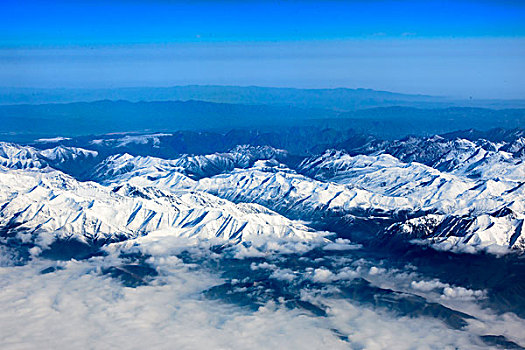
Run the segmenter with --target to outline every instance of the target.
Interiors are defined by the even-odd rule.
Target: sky
[[[0,5],[0,85],[5,87],[84,88],[138,86],[165,86],[195,84],[250,85],[318,88],[332,87],[369,88],[391,91],[461,97],[492,98],[525,98],[525,2],[517,1],[314,1],[172,1],[164,0],[142,1],[137,0],[51,1],[19,1],[3,0]]]

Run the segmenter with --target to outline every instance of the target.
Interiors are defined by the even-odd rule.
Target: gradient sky
[[[159,86],[194,84],[254,85],[305,87],[360,87],[403,92],[479,98],[525,98],[525,1],[269,1],[124,1],[17,1],[3,0],[0,5],[0,85],[18,87],[88,87]]]

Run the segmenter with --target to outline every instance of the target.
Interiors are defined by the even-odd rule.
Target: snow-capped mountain
[[[0,222],[4,236],[13,237],[23,242],[31,242],[42,248],[46,248],[57,239],[75,239],[85,243],[110,242],[133,238],[153,232],[162,231],[178,237],[196,237],[200,239],[217,239],[237,241],[248,240],[258,237],[272,238],[311,239],[319,235],[302,225],[289,220],[257,204],[235,204],[204,192],[186,191],[171,193],[152,187],[139,187],[124,183],[114,187],[103,186],[93,182],[80,182],[69,176],[55,170],[41,171],[11,170],[1,168],[0,173]]]
[[[32,147],[3,142],[0,142],[0,164],[5,167],[16,169],[39,168],[45,168],[48,164],[44,157],[40,154],[38,150]]]
[[[403,234],[420,238],[428,238],[453,244],[482,246],[494,244],[508,247],[523,248],[525,241],[523,222],[525,218],[525,175],[522,161],[504,153],[496,153],[481,160],[472,159],[474,155],[459,164],[449,173],[415,162],[405,163],[388,154],[373,156],[358,155],[353,157],[344,152],[328,150],[325,154],[305,160],[299,167],[300,171],[314,178],[358,187],[376,193],[402,198],[409,200],[413,207],[432,214],[397,223],[389,227],[389,232]],[[478,176],[480,169],[484,169],[482,176]],[[470,141],[466,141],[467,148],[471,146]],[[478,149],[475,154],[484,153]]]
[[[236,147],[229,152],[194,156],[188,155],[184,155],[176,159],[169,160],[153,157],[132,156],[128,154],[121,154],[113,155],[109,157],[97,166],[93,173],[92,178],[99,181],[110,181],[120,175],[124,175],[129,178],[143,174],[151,175],[151,173],[160,172],[179,172],[191,178],[196,179],[207,177],[233,170],[235,168],[247,168],[254,164],[255,161],[269,159],[284,159],[288,155],[285,151],[266,146],[251,146],[244,145]]]
[[[371,155],[384,153],[389,154],[407,163],[416,162],[421,163],[442,171],[475,178],[494,178],[502,176],[506,178],[512,177],[516,179],[524,178],[525,168],[523,156],[524,152],[523,146],[525,142],[524,137],[518,135],[509,141],[502,140],[495,142],[484,139],[479,139],[474,141],[461,138],[455,138],[451,139],[439,136],[435,136],[427,138],[411,137],[401,140],[372,142],[360,150]]]
[[[266,146],[238,146],[227,152],[204,155],[181,155],[172,159],[124,154],[113,154],[103,158],[100,152],[74,147],[59,146],[41,150],[33,147],[1,143],[0,155],[3,167],[0,175],[1,225],[5,232],[16,232],[21,240],[30,240],[44,247],[55,238],[74,237],[82,241],[115,241],[146,235],[152,232],[167,231],[176,236],[193,236],[203,239],[217,238],[235,241],[248,240],[256,236],[300,238],[304,239],[316,236],[311,229],[291,221],[298,219],[323,227],[323,223],[330,222],[347,233],[356,224],[374,222],[383,236],[425,240],[442,246],[483,248],[491,246],[525,249],[525,234],[522,227],[525,217],[525,164],[522,154],[524,136],[518,133],[499,138],[470,140],[450,135],[387,141],[364,138],[360,154],[339,150],[329,150],[298,162],[285,151]]]
[[[381,168],[374,172],[354,177],[340,179],[339,183],[316,181],[304,176],[289,172],[274,172],[253,168],[234,172],[200,180],[195,187],[234,201],[244,201],[260,203],[282,213],[311,218],[324,214],[351,215],[361,217],[373,216],[382,213],[393,217],[399,211],[417,213],[438,213],[442,215],[442,222],[449,218],[466,217],[475,224],[469,225],[470,240],[457,241],[462,244],[483,245],[495,244],[510,247],[522,246],[525,235],[522,231],[522,224],[525,217],[525,187],[522,183],[489,180],[477,183],[467,178],[463,179],[449,174],[440,174],[438,170],[418,164],[412,164],[404,167],[394,166]],[[448,221],[448,234],[445,239],[453,240],[458,236],[462,237],[467,234],[453,223]],[[433,230],[426,237],[441,236],[442,228]]]
[[[384,154],[373,156],[359,155],[353,157],[344,152],[338,151],[327,151],[322,156],[306,159],[299,167],[299,171],[311,177],[324,181],[329,181],[353,186],[384,195],[405,198],[409,200],[414,209],[419,209],[427,211],[436,211],[446,214],[464,215],[497,210],[504,206],[511,206],[515,209],[521,211],[523,207],[523,199],[520,192],[522,182],[516,179],[524,178],[512,173],[501,172],[497,178],[480,179],[443,172],[431,167],[415,162],[405,163],[390,155]]]
[[[429,214],[434,220],[418,220],[425,223],[437,222],[437,216],[448,226],[426,224],[426,238],[443,237],[443,230],[448,232],[444,239],[460,244],[468,244],[480,246],[495,244],[518,248],[521,244],[521,224],[524,217],[524,185],[512,173],[508,178],[480,179],[444,172],[416,162],[405,163],[390,155],[382,154],[375,156],[358,155],[353,157],[342,151],[327,151],[322,156],[305,159],[298,169],[300,174],[275,160],[259,161],[249,168],[235,170],[194,181],[181,174],[186,171],[177,167],[177,172],[155,172],[148,174],[148,167],[142,167],[139,173],[136,169],[128,175],[121,173],[110,181],[117,182],[125,180],[138,185],[162,188],[173,191],[184,189],[204,191],[235,202],[251,202],[258,203],[287,216],[308,220],[319,220],[326,216],[363,219],[371,216],[396,217],[401,212],[406,216],[414,218],[403,226],[401,221],[391,226],[389,232],[397,231],[403,235],[416,219]],[[465,226],[457,226],[458,218],[466,222],[477,222],[469,226],[469,240],[456,240],[466,235]]]
[[[96,160],[98,152],[81,148],[73,147],[58,146],[54,148],[40,150],[30,146],[23,146],[11,143],[0,142],[0,159],[1,165],[7,168],[18,169],[28,169],[32,168],[39,169],[45,168],[49,166],[56,168],[68,166],[75,166],[84,167],[87,165],[82,162],[92,162]]]
[[[59,146],[49,149],[44,149],[38,153],[55,164],[59,163],[63,163],[72,161],[76,161],[80,159],[96,158],[98,156],[98,152],[91,150],[84,149],[75,147],[69,147]]]
[[[407,220],[403,222],[395,223],[386,230],[387,234],[402,235],[412,239],[424,239],[442,248],[463,251],[467,251],[482,247],[496,250],[500,247],[525,250],[525,232],[523,214],[517,214],[510,210],[497,212],[466,217],[432,214]]]

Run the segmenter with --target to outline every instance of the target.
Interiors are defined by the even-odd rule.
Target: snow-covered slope
[[[2,169],[0,195],[3,204],[0,225],[8,229],[16,228],[21,232],[33,232],[39,237],[76,237],[82,240],[117,240],[167,230],[176,235],[239,240],[258,235],[273,237],[310,237],[309,229],[281,216],[308,221],[339,220],[342,226],[360,220],[382,222],[388,234],[449,244],[455,246],[487,247],[492,245],[515,248],[525,248],[523,226],[525,215],[525,166],[520,154],[520,138],[514,138],[514,143],[503,141],[498,143],[485,140],[448,139],[436,136],[432,138],[411,138],[383,143],[384,149],[376,149],[367,155],[351,155],[343,151],[330,150],[320,155],[305,159],[295,170],[284,164],[288,158],[287,152],[269,147],[238,146],[229,152],[195,156],[185,155],[169,160],[149,156],[113,155],[98,163],[98,152],[63,146],[41,151],[31,147],[3,143],[0,155],[6,167]],[[97,182],[80,182],[51,168],[63,170],[79,178],[89,178]]]
[[[169,160],[148,156],[144,157],[140,156],[132,156],[128,154],[118,154],[109,157],[96,167],[92,176],[93,179],[103,182],[112,181],[120,175],[129,178],[143,174],[151,174],[157,172],[178,172],[184,174],[189,177],[195,179],[211,176],[225,172],[231,171],[235,168],[245,168],[251,166],[256,160],[275,159],[285,158],[287,154],[284,150],[279,150],[266,146],[253,146],[241,145],[226,153],[219,153],[207,155],[198,155],[196,156],[184,155],[176,159]]]
[[[300,171],[314,178],[355,186],[376,193],[408,199],[413,206],[425,211],[435,213],[395,224],[388,229],[390,233],[406,234],[420,238],[429,238],[458,245],[487,246],[492,244],[509,247],[524,248],[525,232],[523,232],[523,222],[525,218],[525,175],[521,174],[524,165],[510,156],[502,158],[492,155],[489,161],[467,159],[464,163],[456,165],[450,174],[415,162],[403,163],[391,155],[383,154],[375,156],[358,155],[353,157],[341,151],[329,151],[318,157],[307,159],[300,165]],[[478,172],[482,166],[485,170],[482,176],[472,176],[472,171]],[[508,165],[509,158],[518,165],[513,167]],[[491,173],[495,176],[486,176]]]
[[[255,202],[285,215],[306,220],[319,220],[326,216],[350,216],[364,219],[376,215],[395,217],[401,211],[409,217],[424,217],[392,225],[388,232],[396,232],[404,236],[416,222],[422,222],[425,227],[420,226],[417,230],[427,232],[422,236],[463,244],[482,246],[493,244],[520,248],[522,223],[525,216],[525,186],[513,176],[483,179],[443,172],[417,162],[405,163],[390,155],[384,154],[373,156],[360,155],[352,157],[341,151],[329,151],[318,157],[307,159],[299,166],[299,174],[274,160],[258,161],[251,168],[239,169],[194,181],[179,173],[186,171],[179,167],[176,171],[148,172],[149,166],[134,168],[134,172],[117,174],[111,181],[117,183],[124,180],[137,185],[155,187],[173,191],[184,189],[204,191],[235,202]],[[459,221],[471,223],[467,226],[458,226]],[[457,239],[468,235],[469,239]]]
[[[429,138],[410,137],[402,140],[386,141],[378,142],[370,146],[366,152],[372,155],[383,154],[389,154],[407,163],[416,162],[424,164],[444,172],[450,172],[457,175],[486,179],[493,178],[503,178],[518,180],[525,175],[524,154],[524,148],[525,138],[517,137],[509,142],[504,141],[496,142],[480,139],[475,141],[459,138],[449,139],[439,136],[434,136]]]
[[[316,233],[304,226],[289,220],[259,205],[253,204],[235,204],[203,192],[187,191],[175,193],[168,193],[156,188],[147,188],[132,186],[126,183],[113,187],[107,187],[91,182],[80,182],[58,171],[35,171],[13,170],[2,168],[0,172],[0,224],[5,236],[13,235],[22,242],[32,242],[44,249],[57,239],[68,239],[73,238],[86,243],[115,241],[132,238],[160,230],[179,237],[196,237],[200,239],[218,239],[238,241],[249,240],[259,237],[270,238],[310,239],[317,237]]]
[[[326,213],[343,215],[360,213],[364,211],[381,212],[412,210],[411,204],[405,198],[387,196],[348,186],[318,181],[299,174],[274,160],[267,161],[257,161],[254,166],[247,169],[236,169],[230,172],[194,181],[187,178],[182,178],[183,174],[178,174],[175,181],[170,181],[170,177],[156,176],[151,176],[144,174],[132,177],[122,176],[131,184],[161,188],[172,191],[177,191],[181,189],[204,191],[225,199],[238,203],[244,202],[260,204],[284,214],[305,219],[326,215]],[[120,183],[119,177],[112,178],[115,183]]]
[[[411,239],[424,239],[442,248],[463,251],[473,251],[486,248],[500,253],[502,248],[511,248],[525,250],[525,231],[523,214],[517,214],[511,211],[501,211],[488,214],[482,214],[477,216],[463,217],[432,214],[394,224],[387,229],[387,234],[401,235]]]
[[[405,163],[388,154],[373,156],[359,155],[353,157],[341,151],[327,151],[322,156],[306,159],[299,167],[299,171],[311,177],[316,179],[350,185],[380,194],[408,199],[414,208],[429,211],[435,211],[446,214],[466,215],[493,211],[499,209],[503,206],[509,206],[518,211],[522,211],[524,199],[520,188],[525,178],[512,173],[507,177],[503,171],[498,178],[479,179],[443,172],[428,166],[416,162]]]
[[[365,176],[365,180],[370,179],[380,185],[393,185],[387,190],[378,190],[369,186],[363,188],[356,183],[351,185],[339,185],[334,183],[314,181],[297,174],[276,172],[265,172],[258,169],[248,169],[200,180],[196,187],[234,201],[244,201],[260,203],[283,213],[292,212],[305,218],[318,218],[319,214],[334,213],[341,215],[349,214],[366,218],[377,214],[378,210],[394,216],[397,211],[441,213],[440,227],[427,226],[429,231],[425,238],[437,237],[459,244],[466,244],[478,246],[500,245],[508,247],[524,247],[523,243],[525,235],[523,231],[525,187],[520,184],[504,183],[491,180],[478,185],[464,181],[446,180],[446,176],[441,177],[434,175],[425,187],[425,177],[414,179],[415,187],[410,187],[411,181],[398,181],[405,173],[394,175],[388,171],[384,171],[385,177]],[[457,226],[453,218],[467,217],[470,224],[466,227]],[[469,239],[459,240],[455,237],[465,237]]]
[[[3,142],[0,142],[0,165],[9,168],[17,169],[38,168],[44,168],[48,165],[47,162],[37,149],[32,147],[22,146],[15,144]]]
[[[19,169],[42,169],[48,167],[60,168],[73,166],[82,167],[89,166],[97,158],[98,154],[96,151],[88,150],[80,148],[60,146],[53,148],[41,150],[28,146],[23,146],[10,143],[0,142],[0,164],[6,168]],[[81,164],[87,162],[90,164]]]
[[[71,147],[57,146],[57,147],[40,151],[39,154],[50,160],[54,163],[60,163],[73,161],[81,159],[94,158],[98,156],[98,152],[75,147]]]

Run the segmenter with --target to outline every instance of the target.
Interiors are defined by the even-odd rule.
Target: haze
[[[393,2],[389,1],[283,2],[230,2],[128,1],[53,3],[4,1],[0,7],[0,83],[3,87],[92,88],[140,86],[167,86],[192,84],[245,85],[310,88],[350,87],[468,98],[523,98],[525,93],[525,7],[520,2],[470,1]]]

